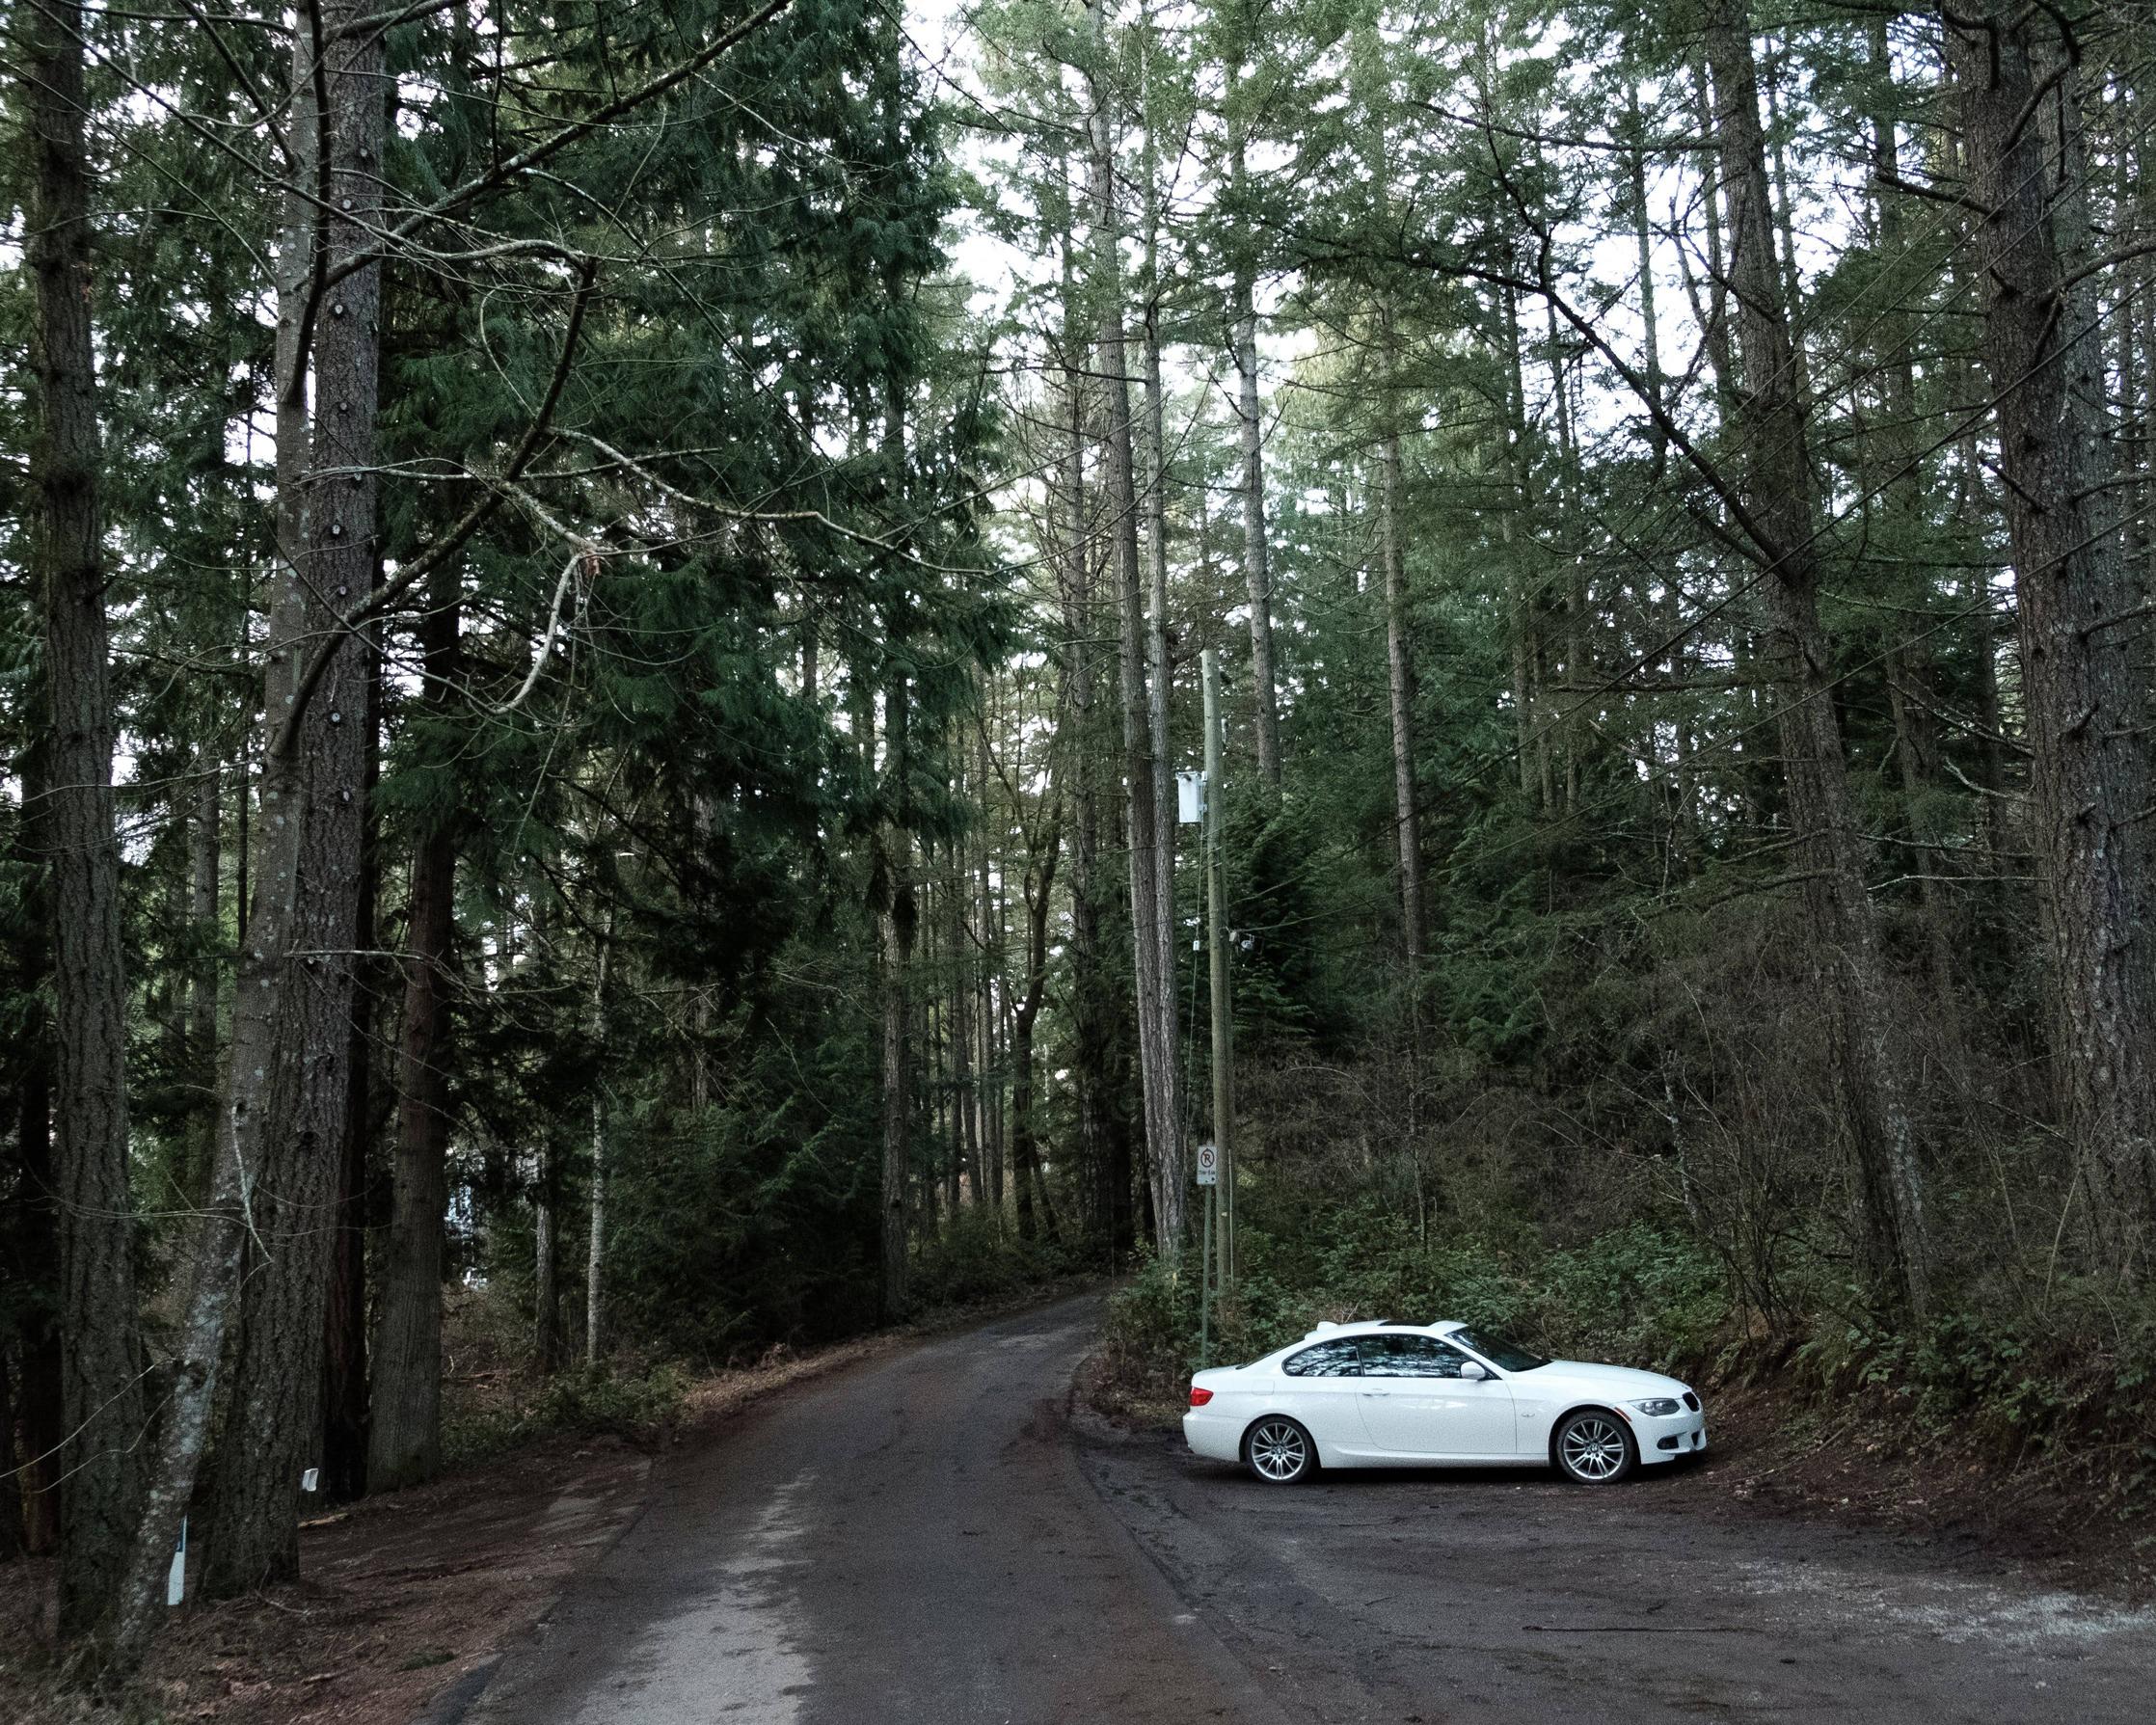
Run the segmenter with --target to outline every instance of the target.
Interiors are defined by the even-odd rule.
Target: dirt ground
[[[1723,1392],[1710,1400],[1714,1513],[1730,1518],[1789,1517],[1894,1533],[1911,1545],[1955,1550],[1981,1565],[1989,1556],[2011,1559],[2063,1588],[2143,1604],[2156,1601],[2156,1518],[2145,1484],[2128,1506],[2095,1483],[2133,1471],[2132,1458],[2030,1453],[2008,1458],[1985,1443],[1915,1439],[1903,1421],[1878,1407],[1831,1412],[1769,1386]]]
[[[1711,1449],[1699,1466],[1709,1489],[1667,1501],[1672,1511],[1728,1522],[1790,1520],[1890,1534],[1915,1549],[1935,1548],[1979,1569],[2008,1560],[2062,1588],[2140,1604],[2156,1602],[2156,1497],[2144,1484],[2126,1510],[2114,1485],[2137,1468],[2131,1456],[2003,1456],[1993,1444],[1917,1437],[1906,1418],[1878,1403],[1827,1408],[1771,1381],[1740,1388],[1706,1388]],[[1097,1354],[1081,1370],[1078,1392],[1089,1407],[1118,1428],[1165,1431],[1179,1424],[1182,1408],[1134,1399],[1111,1381]]]
[[[504,1631],[537,1617],[579,1563],[612,1540],[640,1501],[652,1458],[615,1438],[552,1441],[422,1488],[364,1502],[302,1527],[302,1580],[241,1599],[183,1608],[156,1650],[145,1687],[167,1720],[218,1720],[223,1725],[400,1721],[417,1714],[432,1695],[488,1658]],[[13,1652],[0,1656],[0,1717],[40,1721],[90,1714],[36,1688],[33,1670],[15,1672],[20,1687],[9,1687]],[[0,1632],[11,1651],[30,1641],[23,1610],[42,1588],[9,1589]]]

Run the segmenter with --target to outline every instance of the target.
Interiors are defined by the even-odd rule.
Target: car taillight
[[[1189,1399],[1191,1407],[1195,1408],[1203,1406],[1210,1402],[1214,1393],[1211,1389],[1195,1386],[1191,1387]]]

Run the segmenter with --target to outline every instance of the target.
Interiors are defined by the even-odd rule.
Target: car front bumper
[[[1707,1446],[1704,1410],[1656,1417],[1628,1411],[1642,1465],[1664,1463],[1704,1452]]]

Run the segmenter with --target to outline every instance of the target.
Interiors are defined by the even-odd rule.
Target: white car
[[[1252,1364],[1199,1371],[1192,1379],[1184,1433],[1194,1454],[1246,1466],[1262,1482],[1285,1485],[1305,1479],[1316,1469],[1542,1463],[1581,1484],[1613,1484],[1642,1465],[1666,1463],[1707,1448],[1702,1400],[1689,1387],[1666,1376],[1623,1367],[1550,1360],[1455,1321],[1417,1327],[1384,1321],[1319,1325],[1299,1341]]]

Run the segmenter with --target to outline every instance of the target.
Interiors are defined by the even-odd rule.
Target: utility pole
[[[1223,793],[1223,746],[1218,656],[1214,648],[1201,653],[1205,770],[1203,805],[1211,1018],[1213,1132],[1218,1151],[1221,1179],[1220,1270],[1223,1286],[1232,1285],[1235,1275],[1235,1223],[1236,1163],[1232,1135],[1232,1040],[1225,907],[1225,874],[1222,851]]]

